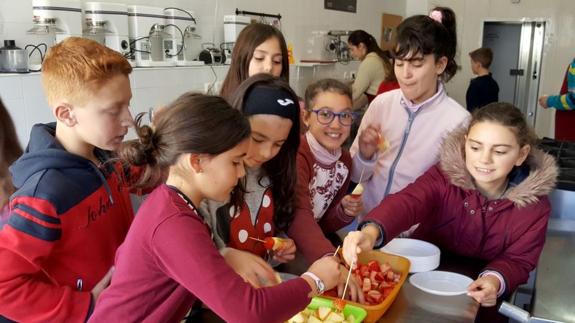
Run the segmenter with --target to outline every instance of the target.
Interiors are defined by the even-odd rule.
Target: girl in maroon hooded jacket
[[[445,250],[464,256],[485,260],[487,264],[478,277],[468,288],[468,294],[483,306],[493,306],[502,294],[510,295],[519,285],[527,280],[530,271],[535,268],[545,240],[547,224],[551,209],[547,196],[555,186],[558,169],[552,157],[533,147],[536,137],[518,108],[506,103],[493,103],[475,111],[469,127],[454,130],[444,141],[439,162],[402,191],[387,197],[365,217],[359,227],[361,231],[352,232],[345,238],[343,251],[346,262],[351,263],[355,261],[359,252],[380,247],[416,223],[421,223],[413,234],[414,238],[430,241]]]

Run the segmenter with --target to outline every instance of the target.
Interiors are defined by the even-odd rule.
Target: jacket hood
[[[31,176],[41,171],[48,169],[53,169],[57,170],[85,168],[86,169],[93,169],[97,167],[88,160],[82,157],[67,152],[61,144],[56,140],[55,136],[56,124],[52,123],[49,124],[35,124],[32,129],[29,143],[24,153],[10,168],[14,185],[16,188],[20,188]]]
[[[537,202],[540,196],[546,196],[554,189],[559,171],[555,159],[551,156],[538,149],[533,147],[528,157],[522,166],[515,168],[510,175],[510,187],[501,198],[509,200],[519,207],[523,207],[531,203]],[[444,140],[440,153],[440,166],[442,170],[448,177],[452,184],[466,190],[476,189],[473,178],[466,168],[464,156],[465,135],[467,134],[467,126],[454,129]]]

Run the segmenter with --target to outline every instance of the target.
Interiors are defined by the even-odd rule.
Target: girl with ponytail
[[[363,30],[355,30],[348,36],[348,44],[350,48],[351,56],[361,62],[353,84],[352,89],[354,108],[358,109],[373,101],[380,85],[392,71],[387,57],[382,49],[381,49],[372,35]]]
[[[400,88],[378,95],[366,112],[360,126],[359,133],[350,150],[353,160],[352,181],[357,182],[361,176],[364,189],[362,197],[365,212],[369,212],[385,197],[402,189],[411,183],[438,160],[438,151],[441,141],[445,134],[459,125],[467,119],[470,114],[460,105],[446,94],[443,83],[449,80],[456,73],[455,54],[455,42],[450,32],[445,26],[428,16],[419,15],[407,18],[397,28],[397,42],[392,54],[394,58],[394,69]]]
[[[230,268],[212,241],[210,229],[197,209],[203,199],[226,202],[237,189],[238,180],[245,175],[243,160],[249,148],[250,124],[240,111],[231,108],[225,100],[219,97],[186,93],[155,116],[153,128],[141,124],[142,114],[136,120],[136,128],[139,139],[128,143],[121,149],[120,156],[130,164],[146,168],[138,186],[150,186],[163,172],[167,174],[166,182],[155,189],[141,206],[124,242],[117,252],[112,283],[98,299],[90,322],[174,322],[181,321],[198,298],[227,322],[285,321],[306,307],[312,297],[320,291],[323,283],[327,289],[334,287],[339,277],[338,263],[329,256],[314,263],[301,277],[269,288],[259,289],[254,288]]]

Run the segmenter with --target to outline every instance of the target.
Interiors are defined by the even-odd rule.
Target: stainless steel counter
[[[466,295],[452,296],[441,296],[430,294],[420,290],[412,285],[407,280],[402,287],[400,292],[394,302],[385,314],[378,322],[440,322],[444,323],[457,322],[474,322],[479,307],[478,303]]]
[[[459,322],[474,322],[479,309],[479,304],[466,295],[450,296],[441,296],[428,293],[421,290],[410,284],[408,278],[402,287],[396,299],[384,315],[378,322],[441,322],[452,323]],[[467,276],[473,279],[477,276],[484,263],[469,258],[465,258],[442,251],[440,265],[436,270],[441,270],[459,273]]]
[[[537,317],[566,322],[575,322],[575,220],[561,219],[550,219],[546,242],[538,263],[537,276],[535,284],[535,298],[533,304],[532,315]]]

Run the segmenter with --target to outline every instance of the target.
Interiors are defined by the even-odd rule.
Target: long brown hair
[[[249,65],[256,47],[268,40],[275,37],[278,40],[282,54],[282,71],[280,77],[286,81],[289,81],[289,65],[287,45],[284,37],[280,30],[270,25],[259,23],[252,23],[245,27],[240,33],[234,46],[232,54],[232,61],[225,79],[221,87],[220,95],[226,99],[230,99],[234,92],[243,81],[249,78]]]
[[[139,139],[125,142],[119,152],[120,158],[132,165],[144,167],[143,173],[134,187],[140,188],[152,186],[160,181],[162,176],[168,167],[175,164],[180,155],[190,153],[217,155],[234,147],[250,135],[250,128],[248,120],[238,111],[232,108],[223,98],[188,92],[178,98],[154,116],[154,128],[142,124],[143,112],[136,117],[136,131]]]
[[[13,162],[21,156],[23,152],[19,143],[13,123],[11,118],[1,99],[0,100],[0,208],[4,206],[7,203],[10,196],[15,191],[8,168]]]
[[[277,228],[281,230],[287,230],[293,218],[293,213],[295,209],[295,190],[297,174],[296,171],[296,158],[300,140],[300,118],[295,118],[287,138],[276,156],[262,165],[266,175],[269,177],[272,187],[272,194],[275,209],[274,214],[274,222]],[[238,110],[243,112],[245,107],[244,100],[253,89],[257,87],[265,87],[289,93],[293,102],[298,102],[298,98],[287,82],[283,80],[267,74],[258,74],[249,78],[239,86],[232,101],[232,106]]]

